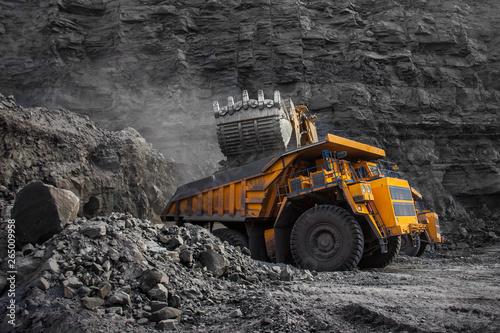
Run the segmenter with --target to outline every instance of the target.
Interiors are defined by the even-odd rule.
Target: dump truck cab
[[[278,186],[278,195],[281,205],[297,206],[310,209],[318,205],[334,205],[342,208],[353,214],[362,228],[364,237],[363,260],[359,261],[366,267],[379,267],[380,263],[374,264],[372,258],[388,257],[384,265],[392,260],[398,250],[398,237],[402,235],[421,234],[427,227],[418,221],[410,186],[407,180],[401,179],[395,166],[382,168],[376,162],[385,156],[385,151],[350,140],[330,135],[326,141],[334,144],[324,145],[332,150],[322,150],[321,159],[305,154],[296,158],[300,165],[301,159],[315,159],[315,164],[310,167],[296,171],[287,176],[286,186]],[[278,258],[283,256],[278,254]]]
[[[203,224],[210,222],[219,222],[242,237],[247,237],[252,256],[257,259],[296,264],[301,267],[322,271],[327,270],[351,270],[357,267],[383,267],[389,264],[399,252],[401,235],[422,234],[428,229],[428,224],[419,222],[409,181],[395,177],[393,169],[382,170],[377,162],[386,156],[382,149],[337,136],[328,133],[325,139],[272,157],[254,162],[180,187],[162,214],[162,220]]]
[[[372,162],[362,161],[358,161],[358,162],[354,164],[354,168],[361,179],[366,180],[377,178],[381,176],[381,172],[378,165],[376,163]]]

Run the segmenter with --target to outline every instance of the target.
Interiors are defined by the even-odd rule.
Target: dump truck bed
[[[219,187],[232,182],[260,174],[265,166],[269,164],[269,162],[276,158],[276,156],[265,158],[245,165],[220,172],[208,177],[180,186],[176,191],[170,201],[176,201],[196,194],[205,190]]]
[[[276,188],[285,184],[284,171],[295,167],[291,164],[298,158],[306,160],[319,157],[324,149],[336,152],[347,151],[346,160],[357,161],[358,159],[373,160],[385,157],[385,151],[375,147],[330,134],[328,134],[324,140],[316,143],[289,151],[282,154],[263,159],[207,177],[179,187],[162,214],[162,220],[207,221],[227,221],[242,222],[248,219],[272,219],[276,217],[278,210]],[[291,172],[285,172],[286,176]]]

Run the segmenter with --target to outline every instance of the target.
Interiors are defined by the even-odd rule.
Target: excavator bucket
[[[241,101],[235,102],[233,97],[229,97],[227,106],[221,108],[216,100],[213,104],[217,127],[218,141],[222,152],[228,159],[257,154],[273,154],[285,151],[288,148],[296,148],[307,143],[317,142],[317,134],[313,122],[316,118],[309,115],[307,108],[301,106],[295,107],[290,99],[282,99],[279,91],[274,91],[274,99],[266,99],[262,90],[258,90],[258,99],[249,99],[248,91],[243,90]],[[295,128],[295,141],[291,140]]]
[[[289,143],[292,133],[292,127],[289,114],[285,109],[285,105],[280,96],[279,92],[275,92],[274,99],[265,99],[262,89],[258,93],[258,99],[249,99],[246,89],[242,94],[242,100],[235,103],[233,97],[229,97],[227,106],[220,108],[217,101],[214,102],[214,112],[216,120],[218,141],[222,152],[225,156],[229,158],[251,153],[255,153],[284,151]]]

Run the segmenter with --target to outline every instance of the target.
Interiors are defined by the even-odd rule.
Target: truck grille
[[[415,216],[415,209],[413,204],[412,203],[408,203],[395,202],[393,205],[394,211],[396,216]]]

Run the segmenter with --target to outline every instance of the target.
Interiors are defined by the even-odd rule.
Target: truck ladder
[[[388,231],[378,210],[374,202],[370,202],[369,204],[372,208],[372,212],[369,214],[372,216],[376,223],[377,227],[379,230],[383,238],[379,240],[379,242],[381,246],[381,252],[386,254],[387,250],[387,243]]]

